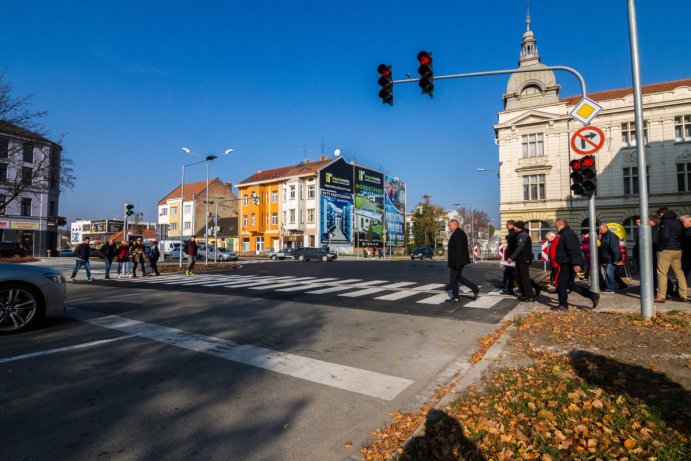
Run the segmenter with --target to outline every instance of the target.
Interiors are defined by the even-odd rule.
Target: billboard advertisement
[[[382,245],[385,215],[384,211],[384,175],[379,172],[359,166],[354,166],[354,212],[353,229],[356,247],[378,247]]]
[[[405,220],[406,198],[406,183],[397,178],[385,175],[384,179],[385,187],[385,192],[384,205],[386,216],[386,234],[387,246],[392,247],[398,247],[403,245],[405,234]]]
[[[332,250],[340,254],[352,254],[353,250],[352,228],[353,208],[353,167],[342,158],[320,170],[319,178],[320,184],[320,238],[322,245],[328,245]]]

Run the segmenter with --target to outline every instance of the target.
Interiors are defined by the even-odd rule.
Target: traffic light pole
[[[589,227],[591,247],[590,256],[590,277],[591,291],[600,293],[597,246],[592,243],[596,242],[597,236],[595,204],[595,196],[593,195],[588,199],[589,223]],[[536,72],[536,69],[519,68],[504,70],[475,72],[469,73],[434,76],[434,80],[477,77],[532,72]],[[564,71],[570,73],[576,77],[579,81],[583,98],[587,97],[586,86],[584,78],[579,72],[572,68],[567,66],[545,66],[538,69],[540,71]],[[420,79],[410,79],[394,80],[394,84],[414,83],[420,81]],[[645,177],[644,172],[638,175],[645,181]],[[639,133],[642,138],[642,130],[637,130],[637,137]],[[639,147],[642,143],[642,139],[638,143]],[[641,164],[639,160],[639,169]]]

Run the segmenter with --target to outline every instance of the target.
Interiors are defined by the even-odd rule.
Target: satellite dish
[[[334,152],[334,156],[338,157],[339,156],[341,155],[341,150],[339,149],[335,149]]]

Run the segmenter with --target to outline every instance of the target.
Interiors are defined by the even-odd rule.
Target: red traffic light
[[[580,171],[583,167],[581,160],[572,160],[570,163],[570,167],[575,171]]]
[[[591,156],[585,156],[587,157],[583,158],[581,162],[582,162],[583,167],[590,168],[594,166],[595,165],[595,161],[593,157]]]
[[[391,76],[391,67],[385,64],[380,64],[377,69],[377,70],[380,74],[383,77],[387,77]]]
[[[426,51],[422,51],[418,54],[417,58],[421,65],[429,65],[432,61],[431,55],[427,52]]]

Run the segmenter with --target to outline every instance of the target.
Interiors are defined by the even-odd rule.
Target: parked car
[[[171,252],[175,249],[180,248],[180,241],[166,240],[162,240],[159,244],[159,250],[164,258],[171,258]]]
[[[62,257],[73,257],[75,256],[74,249],[72,248],[67,248],[59,251],[59,256]]]
[[[275,260],[294,259],[294,249],[292,248],[284,248],[274,253],[271,257],[271,259]]]
[[[90,257],[97,257],[102,258],[102,256],[99,250],[99,249],[92,247],[89,248],[90,253]]]
[[[211,247],[208,256],[209,261],[234,261],[238,260],[238,255],[225,248],[217,248]],[[205,254],[200,254],[197,259],[205,259]]]
[[[324,262],[336,260],[337,255],[322,248],[302,247],[293,250],[293,258],[302,261],[308,261],[312,259],[319,259]]]
[[[20,264],[0,263],[0,334],[6,334],[15,333],[26,330],[36,325],[46,316],[59,315],[64,312],[66,289],[65,279],[59,271],[46,267]]]
[[[266,252],[266,256],[271,259],[275,259],[274,257],[276,253],[276,250],[273,248],[269,248]]]
[[[414,250],[411,254],[411,260],[419,259],[422,260],[426,258],[432,260],[434,255],[434,249],[430,247],[419,247]]]
[[[181,251],[179,247],[170,251],[170,258],[174,260],[178,259],[179,261],[180,257],[180,253]],[[182,250],[182,257],[184,260],[187,256],[186,252]]]
[[[25,249],[17,242],[0,242],[0,257],[6,258],[15,257],[25,257],[27,254]]]

